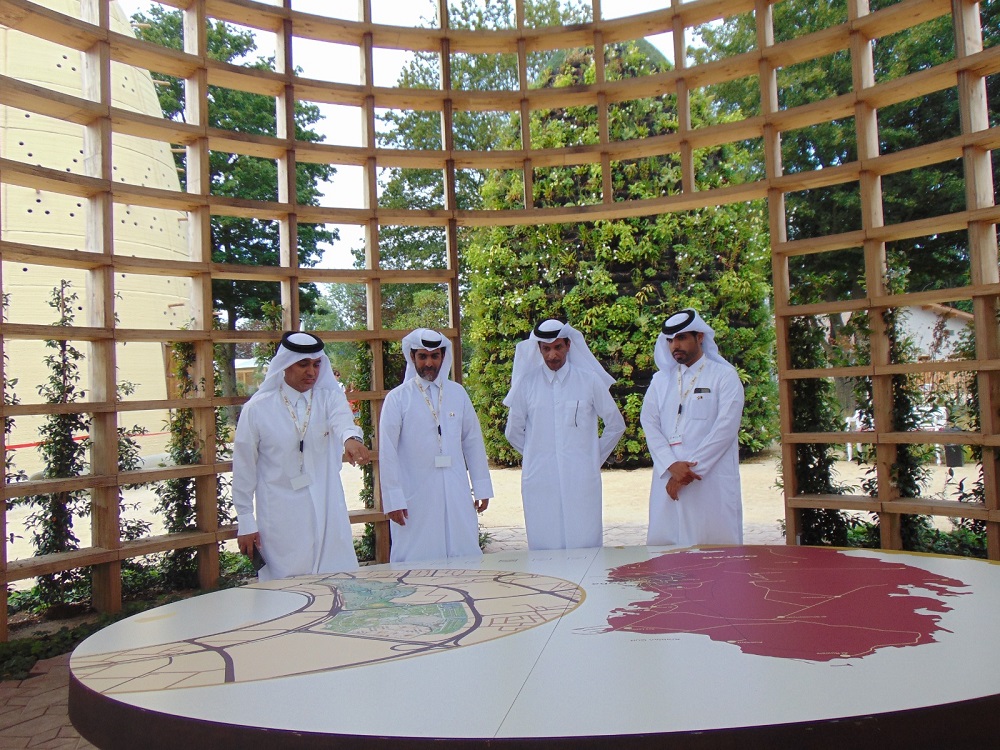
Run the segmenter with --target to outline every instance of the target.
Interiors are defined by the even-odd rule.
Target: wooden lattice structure
[[[359,22],[295,12],[292,0],[270,5],[244,0],[166,0],[184,14],[184,52],[173,51],[112,30],[105,0],[82,0],[78,19],[25,0],[0,0],[0,24],[83,55],[84,89],[74,96],[8,77],[0,78],[0,105],[78,124],[85,132],[85,174],[70,174],[0,154],[0,183],[77,198],[87,213],[87,234],[83,252],[0,238],[2,260],[84,270],[88,276],[89,318],[71,334],[91,347],[89,400],[73,407],[27,404],[6,408],[6,416],[24,417],[73,408],[92,414],[91,472],[85,476],[4,485],[4,499],[72,488],[91,492],[94,546],[72,553],[0,563],[4,583],[80,566],[93,566],[94,606],[109,611],[121,606],[121,560],[180,547],[197,547],[202,584],[211,588],[218,576],[218,542],[234,537],[235,527],[220,527],[215,512],[216,478],[232,469],[206,447],[199,465],[119,473],[115,449],[117,424],[131,411],[193,407],[203,446],[214,446],[215,409],[240,401],[213,397],[212,357],[218,343],[267,340],[267,334],[213,330],[212,278],[251,279],[280,284],[286,328],[298,327],[300,284],[341,282],[366,286],[368,330],[319,332],[331,341],[360,341],[377,351],[404,333],[382,328],[382,285],[426,282],[448,286],[452,327],[446,332],[458,343],[458,234],[461,227],[593,221],[674,212],[766,198],[770,223],[788,537],[794,542],[800,508],[822,507],[879,512],[885,548],[898,548],[900,513],[959,515],[987,521],[990,559],[1000,560],[1000,498],[996,456],[1000,443],[1000,338],[996,323],[998,308],[997,208],[990,153],[1000,147],[1000,127],[989,126],[986,79],[1000,73],[1000,47],[983,49],[979,4],[960,0],[906,0],[872,13],[866,0],[848,0],[848,21],[820,32],[775,44],[769,0],[675,0],[640,16],[604,20],[601,0],[592,0],[594,22],[566,28],[527,28],[521,0],[511,29],[480,31],[408,28],[372,23],[372,0],[359,0]],[[797,444],[846,442],[845,433],[794,433],[792,426],[794,380],[864,375],[874,380],[875,430],[852,437],[876,446],[879,496],[800,496],[792,469]],[[899,373],[959,370],[977,373],[982,429],[954,436],[883,429],[891,423],[891,377]],[[605,81],[603,55],[596,55],[596,82],[569,88],[531,88],[524,70],[531,53],[606,45],[672,31],[675,68],[669,72],[628,80]],[[891,307],[971,299],[975,317],[976,359],[969,362],[892,363],[879,313]],[[916,442],[982,445],[986,503],[982,505],[895,498],[890,475],[897,445]],[[967,232],[972,285],[959,289],[892,295],[884,284],[886,242],[943,232]],[[116,346],[123,343],[188,341],[194,345],[202,396],[121,402],[116,397]],[[138,480],[154,482],[179,476],[197,477],[198,531],[124,543],[119,534],[118,487]],[[869,366],[811,371],[790,369],[788,327],[793,317],[855,312],[874,313]],[[961,158],[966,180],[967,210],[918,222],[885,225],[881,207],[882,177]],[[115,324],[115,276],[124,272],[189,279],[193,324],[189,330],[130,329]],[[878,109],[948,88],[958,88],[962,132],[951,139],[883,156],[879,154]],[[796,305],[790,303],[789,258],[863,247],[866,296],[842,302]],[[949,14],[955,31],[955,59],[890,81],[875,82],[872,41]],[[857,183],[862,197],[861,228],[845,234],[788,242],[784,197],[791,192]],[[185,214],[190,258],[181,261],[134,257],[115,253],[115,207],[125,204]],[[152,189],[115,180],[111,143],[115,133],[150,139],[187,150],[187,191]],[[134,65],[184,80],[187,105],[184,122],[174,122],[113,106],[109,86],[113,63]],[[228,266],[212,263],[210,225],[212,216],[254,217],[279,223],[282,252],[280,267]],[[857,131],[858,161],[812,172],[782,173],[781,133],[853,117]],[[851,55],[854,89],[839,97],[791,109],[779,108],[777,70],[842,51]],[[299,223],[364,226],[368,261],[362,270],[299,268],[296,251]],[[278,199],[263,203],[211,195],[209,151],[251,155],[279,163]],[[760,138],[766,154],[765,175],[755,182],[699,192],[695,186],[694,153],[701,148]],[[210,18],[270,32],[277,38],[277,73],[264,73],[210,60],[205,25]],[[274,137],[252,136],[208,127],[209,85],[273,96],[279,123]],[[441,227],[450,256],[447,269],[389,270],[380,267],[379,231],[389,225]],[[679,154],[683,189],[677,194],[648,200],[614,201],[611,188],[613,161]],[[604,202],[569,208],[533,208],[533,170],[577,164],[601,165]],[[306,161],[360,169],[364,208],[305,207],[296,202],[295,165]],[[363,115],[364,143],[359,147],[296,142],[292,112],[297,99],[355,108]],[[463,169],[513,170],[522,173],[526,208],[501,212],[462,210],[455,203],[456,174]],[[761,92],[759,114],[745,120],[693,129],[688,92],[709,85],[754,78]],[[600,143],[565,149],[533,149],[528,121],[532,111],[580,105],[597,107]],[[378,206],[377,179],[380,168],[438,169],[443,175],[445,204],[441,210],[391,210]],[[727,59],[689,67],[685,51],[694,28],[736,14],[753,14],[757,49]],[[677,132],[624,142],[609,139],[609,108],[618,102],[657,96],[675,97],[679,116]],[[454,113],[499,110],[520,114],[521,149],[514,151],[465,152],[454,147]],[[440,112],[442,150],[420,152],[377,148],[375,123],[378,109]],[[294,38],[356,46],[363,80],[357,84],[332,83],[295,76]],[[417,50],[439,54],[442,84],[436,91],[375,86],[373,52],[379,49]],[[454,90],[449,81],[452,55],[516,54],[521,74],[517,91]],[[58,338],[51,325],[5,323],[0,342]],[[385,394],[382,356],[373,356],[372,388],[359,396],[373,402],[375,416]],[[376,510],[352,515],[354,523],[383,520]],[[447,0],[439,0],[439,18],[447,18]],[[0,638],[6,635],[6,616],[0,616]],[[6,536],[5,514],[0,512],[0,534]]]

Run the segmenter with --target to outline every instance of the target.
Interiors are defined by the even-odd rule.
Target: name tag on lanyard
[[[304,461],[304,443],[311,417],[312,405],[312,392],[308,394],[304,422],[300,427],[296,408],[285,395],[283,388],[280,391],[282,400],[288,412],[294,426],[298,440],[298,447],[300,470],[299,474],[290,478],[290,484],[293,490],[299,490],[311,485],[311,477],[303,471]]]
[[[708,392],[708,389],[701,388],[701,389],[694,388],[699,376],[705,365],[705,360],[701,364],[697,369],[686,391],[683,390],[683,382],[681,369],[678,366],[677,373],[678,407],[675,422],[675,432],[668,437],[668,445],[672,447],[677,446],[682,444],[682,435],[681,424],[685,401],[693,388],[695,393],[703,392]]]
[[[433,419],[436,429],[439,452],[434,458],[434,464],[435,468],[449,468],[452,464],[451,456],[443,454],[443,433],[441,423],[441,419],[443,399],[443,385],[438,384],[438,404],[436,410],[418,377],[415,380],[416,384],[422,395]],[[453,412],[450,416],[454,416]]]

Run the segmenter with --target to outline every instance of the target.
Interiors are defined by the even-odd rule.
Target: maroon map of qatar
[[[850,554],[840,550],[810,547],[751,547],[705,548],[663,554],[649,560],[612,569],[609,581],[634,585],[654,598],[611,611],[606,632],[619,631],[651,635],[691,633],[709,636],[712,640],[734,644],[747,654],[820,661],[865,657],[882,648],[915,646],[935,641],[942,615],[950,610],[944,600],[964,593],[965,583],[900,562]]]

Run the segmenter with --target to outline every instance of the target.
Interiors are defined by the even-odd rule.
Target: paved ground
[[[23,681],[0,681],[0,749],[23,748],[36,748],[40,750],[75,750],[79,748],[94,748],[91,744],[80,737],[70,723],[67,709],[69,672],[69,654],[37,662],[30,677]]]

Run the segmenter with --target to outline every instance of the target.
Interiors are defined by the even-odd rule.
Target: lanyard
[[[683,406],[687,398],[691,393],[706,362],[704,360],[695,373],[689,384],[687,389],[682,391],[683,387],[681,366],[678,366],[677,371],[678,395],[678,408],[676,417],[674,430],[675,434],[679,432],[679,429],[682,418]]]
[[[438,403],[436,411],[422,384],[420,376],[416,376],[415,381],[429,409],[436,426],[437,435],[437,439],[439,447],[439,454],[443,454],[443,439],[440,415],[442,413],[443,391],[443,387],[438,383]]]
[[[296,410],[294,406],[286,395],[282,384],[279,388],[283,402],[292,420],[298,437],[298,448],[300,456],[300,470],[304,462],[304,440],[309,424],[311,418],[312,402],[312,390],[307,391],[307,406],[303,424],[300,427]]]

